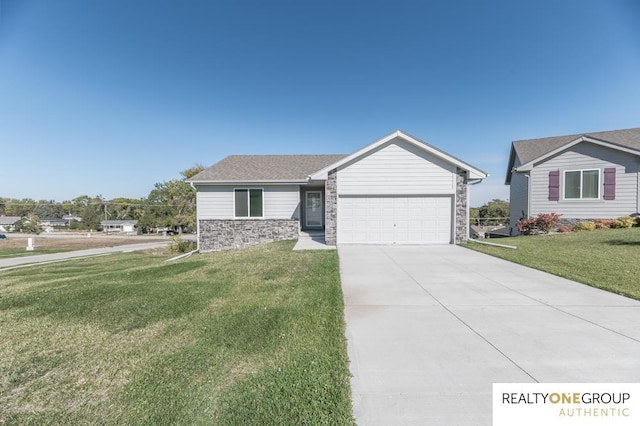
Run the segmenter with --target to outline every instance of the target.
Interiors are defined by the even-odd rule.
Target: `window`
[[[565,171],[564,174],[564,199],[599,199],[600,177],[600,172],[598,168],[594,170],[587,170]]]
[[[263,217],[263,189],[235,189],[234,191],[235,217]]]

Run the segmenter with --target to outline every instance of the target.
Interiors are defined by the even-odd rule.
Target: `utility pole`
[[[109,226],[107,220],[107,205],[105,202],[104,206],[105,222],[105,229],[106,235],[109,235]]]

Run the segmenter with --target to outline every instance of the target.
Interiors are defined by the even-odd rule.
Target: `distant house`
[[[136,232],[136,229],[138,221],[136,220],[106,220],[100,222],[100,229],[105,232],[117,232],[132,233]]]
[[[449,244],[467,241],[469,229],[468,185],[482,181],[488,174],[402,131],[396,131],[349,155],[241,155],[227,157],[190,179],[197,191],[198,241],[200,251],[206,251],[245,247],[253,244],[297,238],[301,230],[322,233],[327,244]]]
[[[516,233],[515,224],[522,217],[535,216],[541,213],[559,213],[566,224],[580,220],[617,217],[638,214],[640,210],[640,127],[631,129],[608,131],[516,141],[512,143],[505,184],[510,185],[510,220],[511,234]]]
[[[82,222],[82,218],[78,216],[70,214],[67,214],[62,216],[62,219],[69,223],[73,221]]]
[[[62,218],[41,218],[39,224],[43,227],[65,227],[68,223],[68,221],[67,221]]]
[[[15,229],[17,222],[19,222],[22,218],[18,216],[0,216],[0,232],[11,232],[15,231]]]

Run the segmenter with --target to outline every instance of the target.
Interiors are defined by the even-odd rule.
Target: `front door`
[[[323,214],[322,191],[306,191],[305,194],[305,227],[314,228],[321,228],[323,225]]]

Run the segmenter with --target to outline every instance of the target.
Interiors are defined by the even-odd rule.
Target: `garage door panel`
[[[375,197],[363,196],[347,196],[339,198],[338,213],[338,243],[406,244],[450,243],[452,234],[452,196],[417,196],[413,197],[379,196]]]

